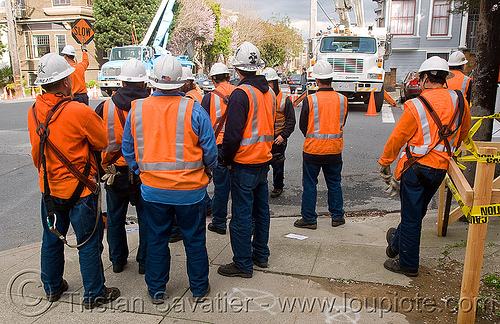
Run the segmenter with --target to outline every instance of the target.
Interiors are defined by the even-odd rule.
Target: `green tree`
[[[302,49],[302,38],[296,29],[291,26],[291,22],[288,16],[281,19],[273,18],[265,22],[265,34],[260,46],[261,52],[261,56],[267,66],[273,67],[276,66],[281,65],[285,62],[287,58],[298,56]]]
[[[209,44],[204,45],[203,50],[205,54],[205,65],[211,65],[218,61],[219,56],[223,56],[226,60],[231,53],[230,45],[233,34],[233,30],[229,27],[221,27],[221,9],[219,3],[211,2],[210,7],[215,16],[216,20],[214,38],[213,42]]]
[[[94,0],[93,11],[95,19],[94,28],[95,26],[95,37],[98,47],[102,49],[108,49],[117,46],[132,45],[131,25],[135,25],[137,41],[142,40],[160,4],[161,0],[116,0],[112,1],[106,0]]]

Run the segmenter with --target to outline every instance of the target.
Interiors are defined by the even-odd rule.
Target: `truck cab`
[[[101,69],[98,73],[98,85],[104,93],[109,96],[121,86],[121,81],[116,79],[121,72],[121,67],[129,58],[134,58],[142,62],[146,68],[148,75],[151,73],[153,66],[155,55],[152,47],[146,46],[131,45],[131,46],[114,47],[108,52],[109,61],[102,65]]]
[[[332,85],[334,90],[343,94],[351,101],[368,103],[371,92],[373,92],[377,111],[380,111],[383,103],[385,72],[383,68],[383,61],[384,57],[389,51],[386,49],[388,37],[385,28],[370,27],[353,27],[350,29],[342,29],[336,28],[319,36],[313,45],[315,55],[317,60],[324,60],[328,62],[332,65],[334,73]],[[310,85],[314,80],[308,79]],[[316,89],[312,84],[312,90]]]

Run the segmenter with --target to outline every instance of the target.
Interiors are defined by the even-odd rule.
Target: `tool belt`
[[[411,166],[422,185],[428,185],[428,181],[421,171],[419,166],[420,164],[416,162],[430,152],[438,145],[442,142],[444,143],[446,150],[451,159],[453,154],[448,138],[457,132],[461,125],[463,118],[465,104],[463,96],[460,90],[455,90],[458,96],[458,106],[454,111],[453,115],[450,122],[451,124],[458,118],[458,124],[454,130],[451,129],[449,125],[443,125],[438,115],[426,99],[422,96],[417,97],[423,104],[431,116],[437,126],[438,126],[439,130],[438,134],[440,139],[434,146],[423,155],[417,156],[412,155],[408,145],[407,145],[405,149],[408,159],[404,164],[402,172],[403,173]]]

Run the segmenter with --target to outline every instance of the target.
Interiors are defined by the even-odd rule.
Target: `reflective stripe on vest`
[[[427,117],[426,110],[422,102],[417,98],[411,100],[415,106],[420,119],[423,134],[424,144],[421,146],[410,146],[409,148],[410,152],[417,154],[423,155],[427,154],[430,150],[430,146],[432,141],[429,124]],[[457,110],[458,96],[455,91],[449,89],[449,93],[452,99],[453,105]],[[452,153],[456,152],[456,148],[453,144],[458,133],[457,131],[448,139]],[[434,149],[434,150],[447,153],[446,148],[444,144],[438,144]],[[455,125],[455,131],[458,127],[460,122],[459,120],[460,116],[458,113],[456,120],[454,121]]]
[[[340,134],[319,134],[320,130],[319,111],[318,100],[315,92],[311,97],[313,103],[314,123],[314,133],[307,133],[306,136],[307,138],[322,139],[333,139],[342,138],[343,136],[344,117],[345,111],[345,105],[344,96],[337,94],[339,98],[340,104]]]
[[[277,114],[283,112],[285,108],[286,97],[281,99],[280,107],[278,111],[277,110]],[[285,123],[275,123],[275,128],[284,127],[285,125]]]
[[[467,81],[468,83],[469,77],[465,76],[464,77],[462,84],[461,91],[464,96],[466,95]]]
[[[112,99],[109,100],[109,101],[107,113],[107,123],[108,137],[109,145],[102,151],[105,152],[111,152],[116,151],[121,149],[121,144],[117,144],[116,142],[115,133],[114,121],[115,109],[115,105]]]
[[[212,100],[214,100],[215,111],[216,115],[216,121],[214,126],[213,127],[214,131],[216,130],[220,122],[222,115],[221,103],[223,103],[223,99],[219,96],[217,95],[212,93]],[[225,125],[224,124],[220,131],[224,131],[225,129]]]
[[[252,96],[253,100],[253,105],[254,113],[253,111],[252,130],[252,138],[245,138],[240,141],[240,146],[251,145],[262,142],[273,141],[274,139],[274,135],[264,135],[258,136],[258,120],[257,115],[258,107],[257,98],[254,90],[250,85],[244,84],[240,86],[246,87],[250,92]],[[273,101],[273,117],[275,114],[276,104],[276,100],[274,92],[270,91],[272,95]]]
[[[177,117],[176,140],[175,150],[176,162],[172,163],[165,162],[153,163],[143,163],[144,149],[144,141],[142,119],[143,105],[144,99],[137,100],[135,112],[135,126],[136,134],[138,163],[140,170],[149,171],[162,171],[177,170],[198,169],[204,167],[203,161],[184,162],[184,129],[183,125],[189,99],[183,97],[180,102]]]

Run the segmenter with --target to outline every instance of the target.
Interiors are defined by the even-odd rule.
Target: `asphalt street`
[[[0,163],[2,167],[0,173],[0,251],[41,241],[40,195],[37,172],[32,163],[27,125],[27,111],[34,100],[25,100],[0,102],[0,112],[3,117],[0,120]],[[395,123],[383,123],[381,114],[376,117],[366,117],[366,105],[350,104],[347,122],[344,130],[343,177],[342,183],[345,209],[347,216],[356,216],[356,212],[373,211],[399,211],[399,198],[389,198],[384,189],[384,184],[378,177],[378,160],[388,137]],[[302,174],[302,146],[304,138],[297,126],[288,143],[285,166],[285,186],[283,194],[277,198],[270,198],[270,205],[272,216],[299,216],[302,190],[301,178]],[[325,213],[327,209],[327,201],[326,186],[323,178],[320,174],[318,189],[318,212]],[[386,108],[392,111],[396,122],[402,113],[401,108]],[[90,100],[90,104],[94,109],[102,99]],[[269,186],[272,191],[272,171],[269,175]],[[296,109],[297,123],[299,117],[300,105]],[[213,186],[209,185],[209,193],[213,193]]]

